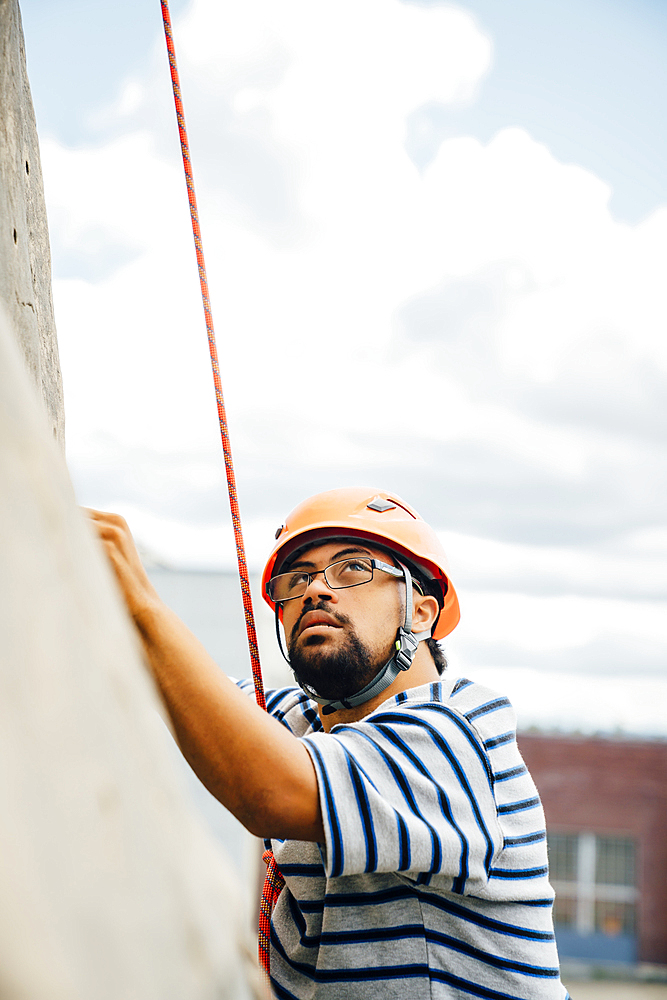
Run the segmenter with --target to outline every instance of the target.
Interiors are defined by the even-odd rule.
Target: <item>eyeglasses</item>
[[[300,570],[280,574],[270,579],[266,585],[267,594],[274,603],[281,603],[303,596],[314,578],[321,572],[328,587],[333,590],[350,588],[368,583],[373,579],[374,569],[402,579],[403,574],[401,569],[374,558],[356,557],[349,557],[330,564],[322,570],[310,573]]]

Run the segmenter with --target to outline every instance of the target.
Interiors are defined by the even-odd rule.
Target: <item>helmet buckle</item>
[[[401,626],[398,631],[398,635],[395,644],[396,652],[394,655],[394,659],[400,670],[405,671],[409,669],[413,662],[414,656],[419,644],[419,641],[412,632],[408,632]]]

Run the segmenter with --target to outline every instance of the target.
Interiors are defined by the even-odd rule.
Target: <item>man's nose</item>
[[[315,574],[311,574],[311,579],[309,584],[303,597],[304,602],[307,601],[330,600],[335,599],[335,591],[332,591],[326,582],[323,571],[320,571]]]

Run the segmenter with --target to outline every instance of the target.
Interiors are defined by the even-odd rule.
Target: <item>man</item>
[[[304,501],[279,530],[263,576],[264,597],[275,610],[278,639],[282,622],[290,664],[301,687],[268,693],[266,715],[243,692],[251,684],[230,682],[176,616],[163,605],[146,577],[126,526],[117,516],[91,512],[119,579],[185,756],[206,786],[254,834],[269,839],[286,884],[272,917],[271,983],[278,998],[401,998],[467,998],[564,1000],[551,919],[553,895],[547,879],[546,838],[542,806],[516,746],[514,715],[508,700],[466,679],[443,679],[444,659],[436,643],[459,622],[458,603],[438,538],[417,513],[395,495],[373,490],[335,490]]]

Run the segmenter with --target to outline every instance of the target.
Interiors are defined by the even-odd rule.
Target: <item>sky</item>
[[[323,489],[366,483],[402,494],[441,533],[462,605],[461,625],[445,643],[452,671],[481,679],[513,697],[522,725],[667,736],[667,541],[665,444],[667,216],[667,11],[650,0],[463,0],[455,4],[401,0],[274,1],[178,0],[172,14],[249,561],[258,570],[279,525],[296,502]],[[52,246],[55,306],[65,390],[69,466],[81,503],[124,513],[145,551],[176,567],[220,569],[234,565],[221,451],[158,2],[22,0],[28,67],[38,121]]]

